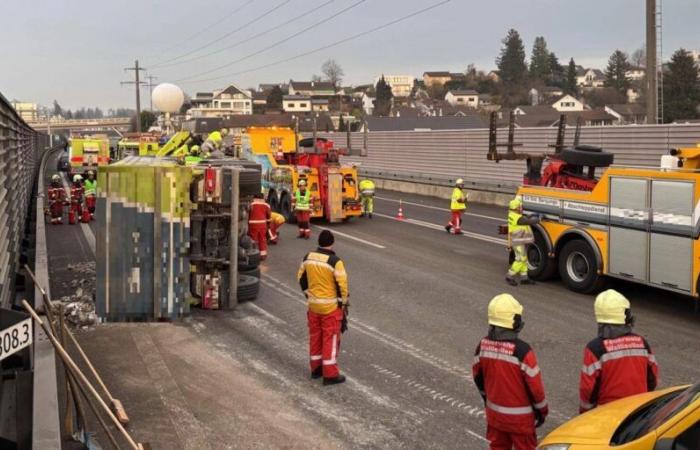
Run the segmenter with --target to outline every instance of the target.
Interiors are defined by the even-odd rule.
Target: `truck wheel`
[[[238,271],[240,275],[245,275],[254,277],[258,279],[260,279],[261,275],[261,271],[260,267],[256,267],[258,268],[247,270],[240,270]]]
[[[283,193],[280,202],[279,208],[281,213],[285,218],[287,223],[294,224],[296,223],[296,217],[291,207],[291,199],[287,193]]]
[[[602,151],[598,152],[588,150],[570,149],[563,149],[559,157],[568,164],[575,165],[597,167],[606,167],[612,165],[614,158],[614,154]]]
[[[268,197],[268,203],[270,206],[271,210],[275,212],[279,212],[279,208],[278,199],[275,191],[270,191]]]
[[[571,290],[582,293],[593,293],[602,287],[604,280],[598,273],[599,267],[593,250],[588,243],[581,239],[575,239],[565,244],[559,255],[558,269],[562,280],[567,286]]]
[[[252,248],[247,250],[247,263],[244,259],[243,261],[239,260],[238,267],[238,271],[243,271],[252,270],[258,267],[260,263],[260,251],[256,248]]]
[[[241,302],[251,301],[256,299],[258,297],[260,280],[252,276],[244,275],[239,275],[238,281],[237,294],[238,301]]]
[[[528,266],[528,276],[533,279],[543,281],[552,278],[556,273],[557,268],[556,263],[548,254],[546,242],[539,232],[534,232],[535,242],[527,246]]]

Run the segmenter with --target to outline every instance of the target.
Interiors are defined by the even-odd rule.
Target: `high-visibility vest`
[[[366,179],[361,181],[359,185],[359,189],[362,195],[374,195],[375,187],[375,186],[374,182],[368,179]]]
[[[307,189],[303,195],[298,188],[295,193],[295,209],[302,211],[307,211],[311,209],[310,204],[310,191]]]
[[[455,187],[452,194],[451,201],[451,210],[462,210],[466,209],[466,203],[459,202],[458,200],[466,200],[462,189]]]
[[[512,245],[519,245],[528,244],[534,242],[534,236],[531,227],[528,225],[521,225],[517,223],[522,216],[522,214],[514,211],[509,211],[508,218],[508,231],[510,239]]]
[[[188,165],[195,165],[199,164],[202,160],[203,158],[200,156],[196,156],[190,155],[185,157],[185,164]]]
[[[216,148],[220,148],[223,138],[220,132],[221,131],[214,131],[208,135],[207,140],[212,142]]]
[[[96,180],[85,179],[84,184],[84,192],[86,196],[96,196],[96,192],[97,184]]]

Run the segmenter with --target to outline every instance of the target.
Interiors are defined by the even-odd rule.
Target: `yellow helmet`
[[[464,184],[464,180],[462,178],[458,178],[455,183],[455,185],[462,185]]]
[[[503,328],[512,329],[516,329],[521,321],[521,317],[523,312],[523,307],[511,294],[501,294],[494,297],[490,302],[488,306],[488,321],[490,325],[498,326]]]
[[[193,145],[190,149],[189,151],[190,155],[197,156],[200,154],[200,146],[198,145]]]
[[[631,311],[631,305],[628,299],[614,289],[609,289],[597,295],[594,305],[594,309],[597,323],[621,325],[630,324],[632,320]]]
[[[522,205],[522,200],[520,196],[516,196],[514,199],[509,202],[509,209],[511,210],[515,210],[519,209]]]

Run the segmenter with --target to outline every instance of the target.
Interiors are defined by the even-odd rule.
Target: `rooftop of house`
[[[450,77],[451,73],[448,71],[427,71],[422,75],[426,76],[431,77]]]
[[[295,90],[312,91],[335,91],[333,84],[329,82],[319,81],[298,81],[290,80],[290,87]]]
[[[283,98],[283,100],[289,101],[298,100],[310,100],[311,97],[307,95],[284,95]]]
[[[603,73],[600,69],[586,68],[578,68],[577,71],[576,76],[580,77],[583,76],[587,74],[587,72],[592,71],[595,79],[600,79],[604,78],[604,74]]]
[[[448,92],[455,96],[478,96],[479,94],[476,90],[466,89],[453,89]]]
[[[263,114],[233,115],[224,119],[222,125],[229,128],[244,128],[256,126],[259,127],[269,127],[274,126],[295,128],[297,118],[300,132],[313,131],[313,121],[310,115],[295,113],[276,113],[274,114]],[[333,123],[330,117],[326,114],[319,114],[317,120],[317,131],[334,130]]]
[[[631,103],[627,104],[610,104],[605,106],[621,115],[625,116],[642,115],[646,115],[646,109],[644,104],[638,103]]]
[[[239,94],[247,97],[251,97],[247,91],[239,89],[239,88],[232,84],[231,84],[223,90],[216,95],[215,97],[219,98],[224,94],[233,95],[231,96]]]
[[[371,131],[402,131],[425,130],[449,130],[472,129],[485,128],[486,125],[479,115],[474,114],[466,116],[440,116],[417,117],[367,117],[367,127]]]

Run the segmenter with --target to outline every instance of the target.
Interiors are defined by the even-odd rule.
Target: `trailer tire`
[[[614,154],[602,151],[598,152],[576,149],[563,149],[559,157],[568,164],[581,166],[602,167],[608,167],[614,162]]]
[[[238,267],[239,271],[253,270],[259,266],[260,262],[260,254],[259,249],[255,248],[247,249],[247,263],[244,259],[243,261],[239,260]]]
[[[535,242],[527,246],[528,268],[528,276],[533,279],[543,281],[550,279],[557,273],[557,265],[555,260],[549,257],[547,244],[540,232],[534,231]]]
[[[565,243],[559,254],[558,267],[559,273],[564,284],[570,289],[576,292],[589,294],[597,291],[602,288],[605,279],[597,273],[599,269],[597,259],[594,251],[588,243],[581,239],[575,239]]]
[[[238,271],[240,275],[245,275],[254,277],[260,279],[261,275],[261,271],[260,267],[258,267],[254,269],[242,270],[239,267],[239,271]]]
[[[260,280],[252,276],[244,275],[239,275],[238,280],[237,294],[238,302],[243,302],[252,301],[256,299],[258,295],[259,291]]]
[[[574,149],[583,151],[600,153],[604,150],[600,147],[592,145],[585,144],[581,144],[574,147]]]
[[[281,196],[279,208],[281,213],[285,218],[287,223],[292,224],[296,224],[296,217],[292,209],[291,204],[291,200],[289,194],[285,192]]]
[[[270,206],[271,210],[275,212],[279,212],[279,205],[278,198],[276,192],[271,190],[268,195],[268,203]]]

